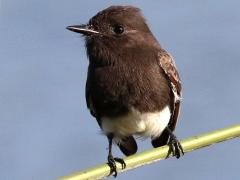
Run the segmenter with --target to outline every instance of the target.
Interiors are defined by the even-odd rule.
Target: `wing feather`
[[[175,62],[171,55],[166,52],[167,51],[161,50],[158,54],[159,64],[160,66],[163,70],[168,78],[170,82],[169,82],[174,96],[174,100],[172,106],[172,111],[169,127],[173,130],[175,129],[178,118],[180,111],[180,104],[182,93],[181,95],[182,87],[181,82],[176,66]]]

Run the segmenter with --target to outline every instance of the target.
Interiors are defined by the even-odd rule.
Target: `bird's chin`
[[[94,36],[83,36],[85,40],[86,47],[93,47],[96,43],[100,44],[98,42],[98,38]]]

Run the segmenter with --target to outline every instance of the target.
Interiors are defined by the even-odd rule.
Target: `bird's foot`
[[[120,163],[122,165],[122,169],[125,169],[126,168],[126,164],[123,159],[119,158],[115,158],[111,155],[109,155],[108,158],[108,164],[110,168],[110,174],[113,174],[114,177],[117,177],[117,169],[116,162]]]
[[[168,144],[170,148],[170,150],[176,158],[180,158],[183,154],[184,156],[184,152],[182,147],[179,141],[172,131],[169,127],[166,127],[167,132],[169,133],[170,139],[168,143]]]
[[[168,144],[170,147],[171,152],[172,150],[173,156],[175,156],[176,158],[180,158],[183,154],[184,156],[184,152],[182,147],[180,143],[176,137],[175,136],[171,136],[170,139],[169,143]]]

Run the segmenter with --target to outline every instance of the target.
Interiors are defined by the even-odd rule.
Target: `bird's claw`
[[[114,158],[115,161],[121,164],[123,170],[124,169],[126,168],[126,164],[122,158]]]
[[[173,156],[174,156],[178,159],[179,158],[183,155],[184,155],[184,152],[182,147],[179,141],[174,137],[175,138],[171,137],[170,140],[169,144],[170,148],[171,152],[172,150]]]
[[[122,165],[122,169],[125,169],[126,168],[126,164],[123,159],[119,158],[114,158],[113,156],[109,155],[108,158],[108,164],[110,168],[110,174],[113,174],[114,177],[117,177],[117,169],[116,162],[120,163]]]

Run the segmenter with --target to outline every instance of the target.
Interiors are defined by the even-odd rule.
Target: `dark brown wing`
[[[91,115],[95,117],[100,127],[101,127],[101,123],[100,118],[97,114],[95,109],[93,103],[90,91],[91,90],[89,79],[87,79],[86,87],[85,92],[86,102],[87,106],[90,111]]]
[[[101,127],[101,123],[100,118],[97,114],[94,106],[91,94],[91,90],[92,88],[91,86],[92,84],[90,76],[90,70],[91,68],[89,64],[88,70],[88,74],[86,83],[85,94],[86,102],[87,106],[90,111],[91,115],[95,117],[100,127]]]
[[[174,97],[174,99],[172,103],[172,111],[171,118],[169,124],[169,126],[172,131],[175,129],[178,118],[180,111],[181,89],[182,91],[181,81],[178,73],[176,67],[174,59],[166,52],[166,51],[162,50],[158,53],[159,64],[164,71],[170,82],[170,84]]]
[[[89,73],[90,75],[90,66],[89,64],[88,70],[88,74],[86,83],[85,94],[86,102],[87,106],[89,109],[91,113],[95,118],[96,116],[95,110],[93,106],[90,90],[91,90],[91,81]]]

